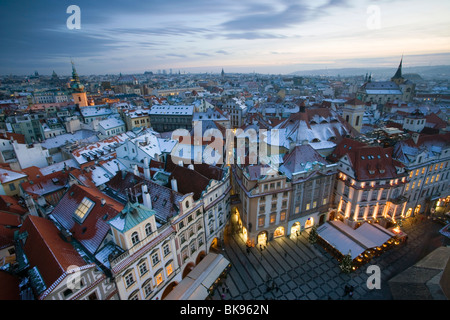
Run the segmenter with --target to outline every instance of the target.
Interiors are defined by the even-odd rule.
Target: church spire
[[[74,91],[80,92],[84,92],[84,88],[83,84],[81,84],[79,77],[75,68],[75,66],[73,61],[71,58],[72,70],[72,81],[71,86]]]
[[[393,79],[402,79],[402,66],[403,54],[400,62],[400,63],[396,72],[394,76],[393,75]]]

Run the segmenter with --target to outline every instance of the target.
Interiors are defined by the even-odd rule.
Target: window
[[[167,267],[166,265],[166,270],[167,276],[170,276],[173,272],[173,267],[171,262]]]
[[[160,273],[156,276],[155,280],[156,278],[156,284],[157,286],[163,282],[163,280],[162,273]]]
[[[265,216],[259,216],[258,219],[258,225],[259,227],[263,227],[265,223]]]
[[[306,210],[309,210],[310,208],[310,203],[307,203],[306,206]]]
[[[131,240],[133,245],[136,245],[139,241],[139,236],[137,232],[133,232],[131,236]]]
[[[125,277],[125,281],[126,287],[127,287],[131,286],[134,282],[134,278],[132,272],[131,272],[126,275],[125,275],[124,279]]]
[[[313,201],[313,208],[316,208],[317,204],[317,201]]]
[[[273,212],[270,216],[270,224],[275,224],[276,220],[276,214],[274,213]]]
[[[148,223],[147,225],[146,223],[145,229],[146,235],[149,236],[152,232],[152,228],[150,223]]]
[[[152,258],[152,265],[154,266],[159,263],[159,257],[158,253],[154,253],[156,254],[153,254],[151,258]]]
[[[179,229],[182,229],[184,226],[184,221],[181,221],[178,226]]]
[[[79,205],[75,211],[75,214],[77,218],[81,221],[83,221],[86,216],[92,209],[95,203],[91,200],[89,198],[85,197]]]
[[[193,242],[190,244],[191,254],[195,252],[196,250],[196,246],[195,242]]]
[[[280,214],[280,221],[285,221],[286,217],[286,212],[284,211],[283,210]]]
[[[167,244],[163,246],[163,252],[164,256],[167,256],[170,252],[170,248],[169,244]]]
[[[144,262],[140,264],[139,267],[140,274],[141,276],[145,274],[147,272],[148,272],[147,264],[148,263]]]
[[[16,190],[16,188],[14,184],[15,183],[10,183],[12,184],[9,184],[10,191],[12,191]]]
[[[181,233],[183,234],[180,234],[180,242],[183,243],[186,241],[185,233]]]
[[[70,289],[66,289],[68,290],[63,291],[63,294],[65,298],[66,298],[72,294],[74,292]]]
[[[146,284],[143,288],[144,290],[144,293],[146,297],[150,295],[152,291],[151,288],[151,283]]]

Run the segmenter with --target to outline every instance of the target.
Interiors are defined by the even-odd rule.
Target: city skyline
[[[436,0],[426,2],[418,1],[365,1],[325,0],[312,4],[302,1],[246,1],[242,3],[233,3],[222,1],[207,2],[202,0],[184,2],[173,0],[166,3],[154,2],[124,4],[98,1],[94,4],[84,1],[72,2],[47,0],[43,2],[27,1],[17,2],[7,1],[0,4],[2,15],[0,31],[5,49],[0,54],[0,73],[24,75],[36,71],[42,74],[50,74],[53,70],[60,74],[70,74],[69,60],[74,59],[79,74],[142,73],[146,71],[169,70],[191,72],[220,72],[223,67],[226,72],[248,72],[286,74],[303,70],[357,67],[393,67],[397,65],[401,56],[405,56],[405,66],[432,66],[448,64],[450,51],[450,23],[445,15],[450,7],[450,3]],[[66,10],[71,4],[80,7],[80,29],[69,29],[67,23],[71,16]]]

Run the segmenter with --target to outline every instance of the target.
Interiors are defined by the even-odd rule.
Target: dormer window
[[[86,197],[84,197],[84,198],[77,208],[74,213],[76,219],[81,223],[83,222],[89,213],[92,209],[95,204],[93,201]]]

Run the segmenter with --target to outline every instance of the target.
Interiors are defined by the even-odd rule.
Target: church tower
[[[403,55],[400,62],[400,63],[397,70],[395,74],[391,79],[391,81],[396,83],[398,85],[404,84],[405,80],[402,75],[402,65]]]
[[[84,89],[84,85],[82,84],[81,83],[78,75],[75,68],[73,61],[72,62],[72,78],[71,82],[72,96],[75,104],[77,104],[80,108],[88,106],[88,102],[86,93]]]
[[[362,124],[363,119],[365,110],[365,104],[364,102],[356,98],[346,101],[343,108],[342,107],[343,114],[343,118],[355,129],[359,132],[361,132]]]

